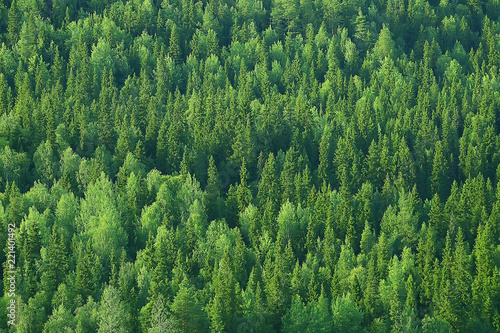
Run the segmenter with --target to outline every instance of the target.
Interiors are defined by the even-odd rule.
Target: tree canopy
[[[0,332],[401,332],[500,332],[500,3],[492,0],[409,0],[348,1],[328,0],[176,0],[150,1],[0,0],[0,231],[3,286],[0,295]],[[16,298],[9,296],[9,240],[15,239]],[[7,304],[16,301],[16,327],[7,323]],[[8,234],[14,224],[15,237]]]

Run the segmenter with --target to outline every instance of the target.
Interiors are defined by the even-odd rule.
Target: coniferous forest
[[[0,302],[0,332],[52,333],[173,332],[436,332],[500,332],[500,2],[496,0],[175,0],[0,0],[0,236],[3,285]]]

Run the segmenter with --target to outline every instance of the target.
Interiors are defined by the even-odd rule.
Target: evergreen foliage
[[[0,332],[500,332],[500,47],[500,6],[496,0],[423,1],[255,0],[74,1],[0,0],[0,225],[2,290],[0,294]],[[16,327],[7,324],[6,306],[10,301],[8,228],[16,225]]]

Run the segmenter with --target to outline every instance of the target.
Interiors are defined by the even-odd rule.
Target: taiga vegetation
[[[177,0],[0,0],[0,236],[3,285],[0,301],[0,332],[46,333],[177,332],[499,332],[500,324],[500,1],[496,0]],[[10,287],[8,227],[15,224],[16,280],[16,326],[7,324]]]

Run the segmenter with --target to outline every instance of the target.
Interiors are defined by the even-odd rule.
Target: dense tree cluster
[[[105,0],[0,0],[0,235],[3,288],[0,301],[0,332],[61,332],[500,332],[500,2],[475,0],[261,0]],[[17,326],[7,326],[7,224],[16,224]]]

